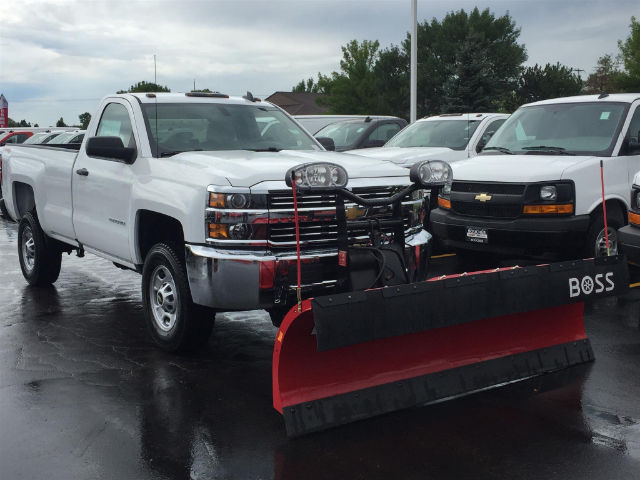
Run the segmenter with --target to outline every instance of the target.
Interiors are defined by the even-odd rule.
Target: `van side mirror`
[[[329,137],[316,137],[316,140],[328,151],[335,151],[335,144],[333,139]]]
[[[121,138],[116,136],[100,136],[98,137],[92,137],[87,140],[86,151],[87,155],[91,157],[98,157],[120,161],[127,164],[132,164],[135,160],[137,152],[135,148],[124,147],[123,143]]]

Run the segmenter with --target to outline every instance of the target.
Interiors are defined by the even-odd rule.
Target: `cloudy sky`
[[[350,40],[378,39],[383,47],[403,41],[410,26],[410,0],[119,0],[45,1],[4,0],[0,20],[0,90],[9,102],[9,116],[15,120],[25,119],[46,126],[53,125],[62,115],[67,123],[77,123],[79,114],[86,111],[93,113],[99,98],[142,80],[154,81],[154,53],[157,59],[157,82],[175,91],[187,91],[196,86],[239,96],[249,90],[257,96],[265,97],[278,90],[289,90],[301,79],[339,69],[340,47]],[[508,11],[521,29],[520,42],[525,44],[529,58],[527,64],[557,62],[585,70],[584,77],[593,70],[597,58],[606,53],[617,53],[617,40],[629,36],[630,15],[640,16],[640,3],[636,0],[526,0],[442,1],[418,0],[418,20],[442,18],[448,11],[488,7],[498,16]]]

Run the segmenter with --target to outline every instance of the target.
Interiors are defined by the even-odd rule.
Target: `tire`
[[[583,256],[587,258],[603,256],[607,256],[604,232],[604,218],[601,209],[592,216],[587,234],[583,251]],[[611,206],[607,212],[608,230],[610,249],[610,254],[615,256],[619,251],[619,246],[617,236],[617,230],[624,225],[624,219],[622,213],[619,208]]]
[[[20,221],[18,231],[18,254],[21,268],[23,275],[29,284],[35,286],[51,285],[57,280],[60,272],[62,253],[56,241],[44,235],[35,212],[26,213]]]
[[[145,259],[142,275],[142,292],[145,320],[152,338],[159,347],[168,352],[186,352],[194,350],[206,343],[209,338],[214,324],[215,310],[194,304],[191,297],[184,261],[176,252],[177,248],[169,244],[159,243],[152,247]]]

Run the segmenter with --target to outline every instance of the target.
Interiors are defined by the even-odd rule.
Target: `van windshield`
[[[196,104],[192,103],[150,103],[142,105],[149,136],[151,148],[154,156],[168,156],[187,151],[252,150],[257,151],[302,150],[320,150],[315,141],[285,114],[275,107],[213,103]]]
[[[383,147],[446,147],[455,150],[464,150],[473,134],[480,122],[479,120],[428,120],[416,122],[404,129],[387,142]]]
[[[590,102],[588,103],[574,103],[535,105],[520,108],[510,117],[487,143],[483,150],[483,154],[494,154],[498,151],[525,154],[561,154],[610,156],[629,104],[614,102]]]

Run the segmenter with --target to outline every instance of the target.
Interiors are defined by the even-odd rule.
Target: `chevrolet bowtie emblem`
[[[475,200],[482,201],[480,202],[485,202],[491,200],[492,196],[485,193],[481,193],[481,194],[475,196]]]

